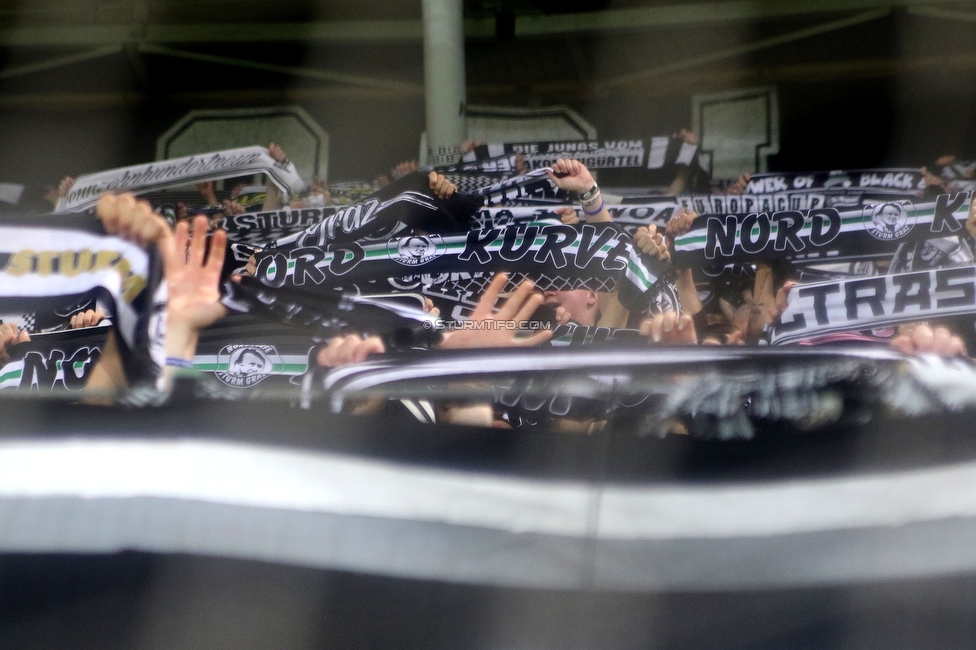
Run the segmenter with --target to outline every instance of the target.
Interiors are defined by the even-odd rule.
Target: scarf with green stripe
[[[937,196],[934,201],[914,202],[904,199],[874,203],[850,210],[824,208],[728,215],[716,214],[700,217],[689,232],[675,239],[673,259],[676,265],[690,268],[783,259],[799,263],[832,263],[858,260],[868,256],[892,256],[903,243],[950,236],[963,236],[971,197],[971,192]]]

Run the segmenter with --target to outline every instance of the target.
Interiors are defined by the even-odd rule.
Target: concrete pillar
[[[466,115],[466,91],[463,10],[463,0],[423,0],[424,51],[426,120],[427,143],[429,148],[456,147],[467,139]]]

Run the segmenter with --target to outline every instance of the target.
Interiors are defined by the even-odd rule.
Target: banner
[[[529,170],[536,170],[552,166],[558,159],[577,159],[589,169],[640,168],[644,166],[646,152],[643,140],[591,141],[568,141],[532,142],[481,145],[464,155],[458,163],[436,169],[445,173],[492,173],[509,174],[515,172],[514,161],[516,155],[520,154]],[[664,165],[664,153],[659,157]]]
[[[703,215],[723,213],[728,214],[793,210],[809,210],[824,207],[837,207],[859,205],[861,201],[883,201],[882,195],[859,193],[855,195],[812,193],[761,195],[704,195],[647,197],[639,202],[626,201],[622,204],[606,206],[614,222],[633,227],[653,225],[663,228],[674,214],[681,208]],[[227,231],[229,241],[262,247],[311,227],[336,213],[338,209],[334,207],[318,208],[286,209],[226,216],[217,222],[216,227]],[[470,220],[473,229],[543,220],[560,220],[549,205],[543,206],[498,206],[481,208]]]
[[[465,155],[459,163],[435,168],[433,170],[449,176],[488,176],[492,175],[501,176],[515,175],[518,173],[517,164],[518,153],[505,152],[509,145],[482,145]]]
[[[904,199],[867,205],[859,209],[842,211],[832,208],[820,208],[806,211],[792,210],[744,214],[706,215],[696,220],[689,232],[676,238],[674,260],[677,265],[694,268],[707,265],[753,262],[764,259],[783,259],[825,262],[835,262],[858,258],[871,253],[894,253],[902,242],[939,237],[963,235],[968,214],[970,192],[951,195],[939,195],[934,202],[914,203]]]
[[[875,277],[853,279],[794,286],[790,293],[788,307],[781,316],[781,324],[774,327],[770,340],[773,345],[780,345],[839,331],[870,329],[893,324],[951,316],[976,314],[976,265]]]
[[[530,171],[552,166],[559,159],[576,159],[592,170],[632,168],[657,169],[682,165],[698,165],[699,144],[686,143],[680,138],[668,136],[653,137],[646,145],[644,140],[588,140],[531,142],[479,145],[463,156],[458,163],[436,168],[443,173],[480,173],[511,174],[516,173],[515,158],[520,156]]]
[[[104,171],[79,177],[72,186],[69,192],[58,201],[55,212],[78,212],[94,207],[101,195],[106,192],[130,192],[137,193],[196,183],[207,180],[215,180],[264,173],[287,196],[296,196],[307,188],[298,174],[293,163],[280,163],[270,156],[266,147],[253,146],[203,154]]]

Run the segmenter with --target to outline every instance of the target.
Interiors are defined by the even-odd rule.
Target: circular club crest
[[[866,207],[865,211],[870,213],[864,216],[870,216],[870,222],[865,217],[864,224],[865,230],[876,239],[887,241],[900,239],[911,231],[915,223],[915,217],[913,207],[900,202],[886,202]]]
[[[239,388],[245,388],[253,386],[272,374],[273,364],[271,357],[277,355],[273,346],[257,345],[230,345],[223,348],[218,356],[218,364],[221,366],[226,363],[227,370],[215,372],[215,376],[225,384]]]
[[[407,266],[419,266],[425,264],[442,255],[444,251],[444,245],[442,239],[435,235],[414,235],[391,241],[388,245],[388,252],[394,262]]]

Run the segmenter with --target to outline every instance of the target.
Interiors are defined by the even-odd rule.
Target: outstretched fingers
[[[193,234],[190,240],[189,247],[189,252],[187,258],[187,264],[193,267],[199,267],[203,266],[205,254],[206,242],[206,237],[209,226],[207,219],[201,216],[197,216],[193,222]]]
[[[517,320],[517,315],[523,312],[525,306],[529,303],[535,302],[535,307],[527,314],[526,319],[535,310],[542,301],[542,296],[537,294],[533,296],[534,290],[534,285],[531,281],[525,280],[519,284],[515,291],[498,311],[496,315],[496,319],[501,320]],[[532,300],[537,297],[537,300]]]
[[[546,342],[552,338],[553,332],[550,330],[540,330],[528,337],[521,339],[517,339],[513,341],[513,345],[520,347],[530,347],[539,345]]]
[[[489,284],[472,313],[471,318],[473,320],[482,319],[491,316],[495,305],[502,290],[508,282],[510,276],[506,273],[496,273]]]
[[[227,247],[227,232],[221,229],[214,231],[210,244],[209,256],[206,262],[207,270],[211,273],[215,273],[219,276],[222,269]]]

